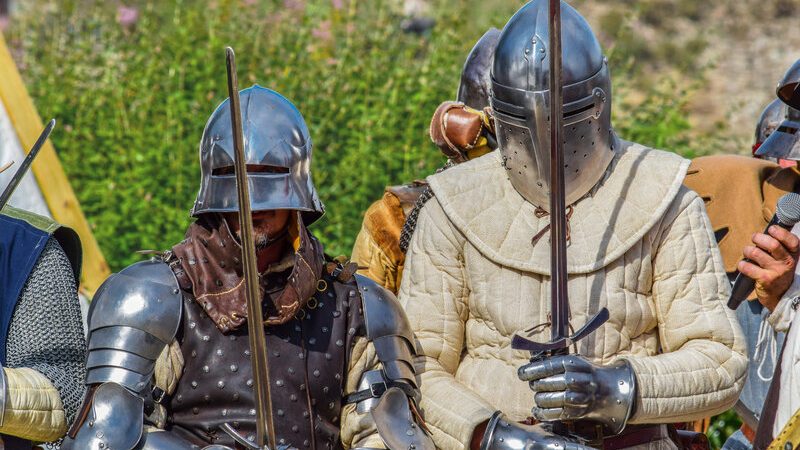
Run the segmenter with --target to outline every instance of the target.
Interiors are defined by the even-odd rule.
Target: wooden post
[[[49,140],[42,148],[40,153],[31,168],[54,219],[60,223],[74,229],[80,237],[83,251],[83,260],[81,280],[81,292],[90,297],[111,272],[91,231],[59,160],[52,144]],[[30,149],[43,128],[41,119],[27,91],[2,35],[0,33],[0,100],[4,104],[19,141],[24,150]]]

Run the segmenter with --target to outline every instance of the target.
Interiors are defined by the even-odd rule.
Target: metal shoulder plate
[[[416,354],[414,343],[414,336],[411,330],[410,324],[399,302],[393,294],[372,280],[361,275],[354,275],[361,295],[363,305],[367,336],[373,344],[386,376],[391,381],[405,381],[417,388],[413,363],[413,358]]]
[[[86,384],[112,382],[117,383],[141,395],[149,385],[157,358],[161,352],[174,338],[180,324],[182,309],[182,296],[177,281],[168,265],[158,260],[153,260],[135,264],[108,278],[98,290],[91,305],[88,322],[89,331]]]
[[[91,408],[74,438],[66,438],[62,444],[62,450],[110,449],[117,450],[130,450],[136,447],[142,438],[143,426],[143,400],[123,387],[115,383],[104,383],[97,387],[91,399],[87,398],[86,401],[92,401]]]

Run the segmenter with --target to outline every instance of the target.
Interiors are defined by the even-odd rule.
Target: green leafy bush
[[[231,44],[237,51],[242,88],[254,82],[277,90],[297,104],[309,124],[315,145],[313,175],[329,213],[314,229],[333,254],[348,254],[367,206],[379,197],[384,186],[424,177],[444,162],[427,137],[429,117],[439,103],[454,96],[463,59],[475,41],[490,26],[500,27],[519,5],[506,2],[465,1],[462,9],[448,8],[444,1],[432,8],[437,25],[426,37],[401,32],[402,18],[390,0],[352,1],[214,1],[139,2],[134,5],[138,20],[130,24],[113,2],[68,0],[60,2],[37,1],[23,8],[7,34],[29,88],[42,115],[57,117],[62,125],[52,137],[84,210],[113,269],[118,269],[138,259],[137,249],[165,249],[182,238],[199,179],[197,148],[206,118],[226,96],[223,47]],[[656,89],[657,103],[617,114],[624,135],[663,147],[671,146],[687,128],[680,109],[685,99]],[[615,76],[623,100],[632,88],[625,89],[627,66]],[[470,10],[487,12],[473,15],[461,14]]]

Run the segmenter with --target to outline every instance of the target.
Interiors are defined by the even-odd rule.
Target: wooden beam
[[[50,211],[55,220],[75,230],[80,235],[83,251],[83,260],[81,280],[81,290],[90,297],[110,273],[107,263],[91,231],[59,160],[52,144],[49,140],[43,147],[33,164],[32,169]],[[2,34],[0,34],[0,98],[5,106],[24,152],[31,148],[43,128],[42,121],[27,91],[10,53]]]

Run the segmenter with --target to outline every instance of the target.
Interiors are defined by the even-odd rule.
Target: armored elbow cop
[[[393,294],[366,277],[356,275],[357,284],[362,295],[367,332],[367,336],[374,346],[382,368],[378,370],[371,370],[363,374],[357,391],[345,397],[345,403],[355,403],[357,412],[362,414],[369,413],[381,438],[389,449],[435,450],[435,446],[431,438],[423,428],[423,422],[417,412],[416,405],[419,400],[419,393],[413,363],[415,352],[413,333],[401,306]]]

